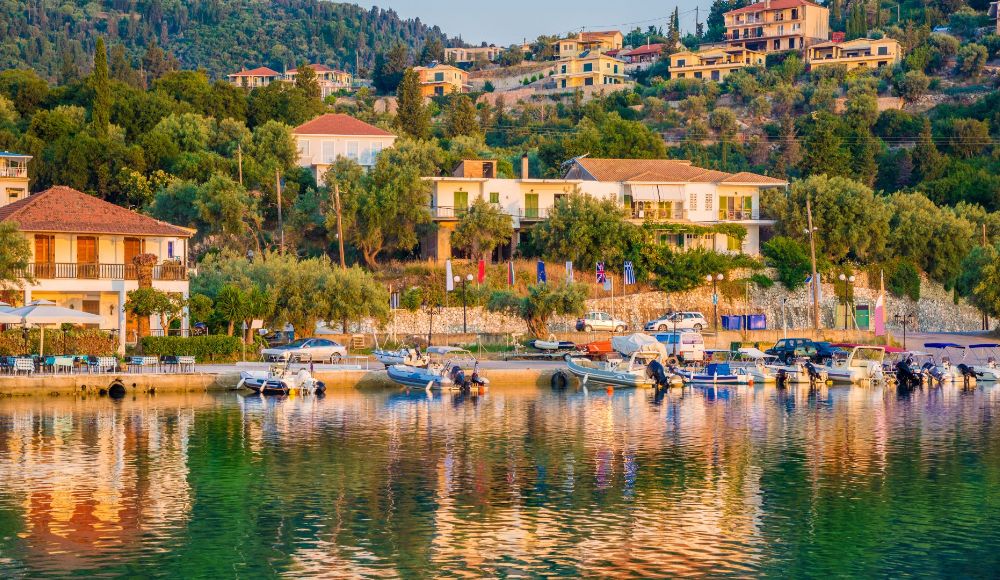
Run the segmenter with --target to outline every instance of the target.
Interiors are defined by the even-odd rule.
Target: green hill
[[[0,4],[0,69],[29,67],[51,80],[66,80],[89,69],[96,36],[105,36],[110,44],[121,43],[135,60],[142,56],[150,46],[158,45],[174,55],[183,68],[204,68],[216,79],[243,66],[269,66],[279,71],[294,66],[304,59],[354,71],[357,62],[362,70],[372,68],[376,54],[401,41],[414,51],[429,37],[445,38],[440,29],[423,24],[419,19],[403,20],[393,11],[374,8],[368,11],[356,5],[312,0],[101,0],[97,1],[33,0],[3,0]]]

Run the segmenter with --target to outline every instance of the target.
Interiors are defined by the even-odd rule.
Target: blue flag
[[[537,283],[547,283],[547,278],[546,274],[545,265],[543,261],[539,260],[537,263]]]
[[[636,282],[635,274],[633,264],[631,261],[625,261],[624,266],[624,285],[634,285]]]

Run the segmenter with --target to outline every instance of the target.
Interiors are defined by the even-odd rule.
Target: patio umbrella
[[[98,324],[102,321],[100,316],[62,307],[57,306],[52,302],[45,300],[36,300],[23,307],[11,311],[3,314],[17,316],[17,321],[26,325],[35,324],[41,329],[40,348],[39,356],[44,356],[44,325],[56,325],[65,323],[78,324]]]
[[[5,302],[1,301],[0,302],[0,312],[7,312],[13,309],[11,305]]]

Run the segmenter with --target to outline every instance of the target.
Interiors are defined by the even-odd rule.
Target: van
[[[665,345],[668,355],[672,357],[674,356],[686,362],[699,362],[704,360],[705,354],[705,345],[703,337],[700,333],[691,331],[680,331],[676,332],[667,332],[655,333],[654,338]]]

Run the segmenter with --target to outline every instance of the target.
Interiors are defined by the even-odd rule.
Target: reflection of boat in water
[[[860,383],[866,381],[878,381],[884,378],[883,362],[885,358],[885,348],[876,346],[855,346],[846,358],[834,360],[830,365],[818,367],[821,371],[826,371],[830,380],[836,383]]]
[[[427,350],[427,364],[419,367],[405,364],[392,365],[387,370],[388,378],[398,384],[411,388],[418,388],[431,390],[449,388],[467,389],[476,386],[485,387],[490,381],[480,373],[478,363],[472,353],[465,349],[454,347],[431,346]],[[464,367],[469,367],[471,362],[471,372],[467,375]]]
[[[236,389],[246,388],[265,395],[287,395],[293,392],[304,394],[321,393],[325,391],[325,384],[313,377],[308,369],[302,368],[297,371],[292,370],[289,363],[272,365],[267,371],[241,371],[241,378]]]

